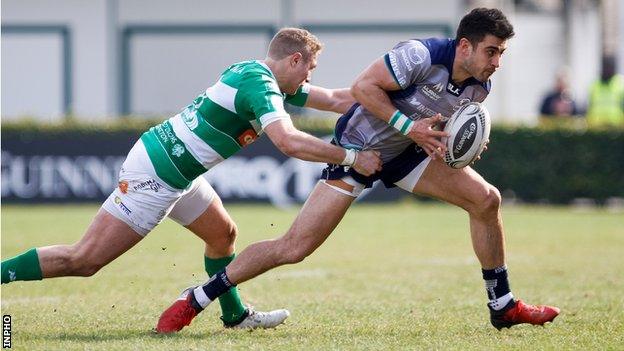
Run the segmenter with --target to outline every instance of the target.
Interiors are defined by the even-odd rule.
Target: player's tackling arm
[[[351,88],[351,92],[355,99],[376,116],[381,119],[392,125],[419,145],[431,156],[435,157],[436,151],[441,157],[446,146],[437,139],[441,137],[448,135],[444,132],[432,130],[432,127],[441,121],[442,116],[438,114],[433,117],[423,119],[413,122],[407,120],[401,123],[402,115],[392,103],[386,91],[395,91],[401,89],[386,65],[384,59],[380,58],[375,61],[360,74],[356,79]]]
[[[381,169],[381,163],[378,152],[374,151],[364,151],[357,153],[352,150],[348,151],[342,148],[323,141],[313,136],[299,130],[294,127],[290,119],[280,119],[271,123],[264,128],[264,131],[278,149],[288,156],[297,158],[308,161],[323,162],[353,166],[358,172],[364,175],[370,175]]]
[[[356,101],[352,95],[349,88],[335,89],[329,89],[317,86],[311,85],[306,102],[304,106],[326,111],[331,111],[342,114],[346,113],[349,109]]]

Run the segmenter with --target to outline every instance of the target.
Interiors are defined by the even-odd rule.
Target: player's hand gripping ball
[[[458,169],[466,166],[474,162],[484,149],[485,145],[489,138],[491,123],[489,113],[483,104],[476,102],[470,102],[460,107],[449,119],[444,129],[450,136],[442,139],[448,150],[445,153],[444,160],[450,167]]]

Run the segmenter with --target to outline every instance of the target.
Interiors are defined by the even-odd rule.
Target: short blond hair
[[[296,28],[281,28],[275,35],[270,42],[267,56],[275,60],[280,60],[299,51],[307,62],[308,61],[321,50],[323,46],[319,39],[308,31],[304,29]]]

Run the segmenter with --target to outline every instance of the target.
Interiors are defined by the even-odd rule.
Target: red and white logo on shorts
[[[120,190],[123,194],[126,194],[128,190],[128,185],[129,185],[127,181],[123,180],[118,182],[118,186]]]
[[[258,135],[253,129],[248,129],[238,136],[238,141],[241,146],[246,146],[252,143],[257,139]]]

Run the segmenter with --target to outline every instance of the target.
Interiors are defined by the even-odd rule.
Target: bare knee
[[[474,202],[469,210],[470,214],[482,218],[489,218],[493,216],[495,217],[498,216],[499,211],[502,200],[500,193],[497,188],[489,184],[477,195]]]
[[[234,252],[235,246],[235,242],[237,237],[238,231],[237,225],[233,221],[229,221],[229,222],[223,233],[218,241],[217,247],[214,247],[215,250],[222,251],[224,255],[228,255],[228,251],[230,253]]]
[[[236,224],[232,221],[230,221],[224,239],[225,244],[229,247],[234,248],[235,243],[238,233],[238,229]]]
[[[236,224],[230,220],[227,224],[222,227],[219,232],[215,233],[204,239],[206,244],[206,254],[210,257],[225,257],[234,253],[235,249],[235,242],[237,237],[238,231]]]
[[[299,242],[291,237],[286,236],[277,240],[280,241],[278,246],[279,248],[279,260],[281,264],[295,264],[303,261],[306,257],[310,255],[313,251],[305,242]]]

